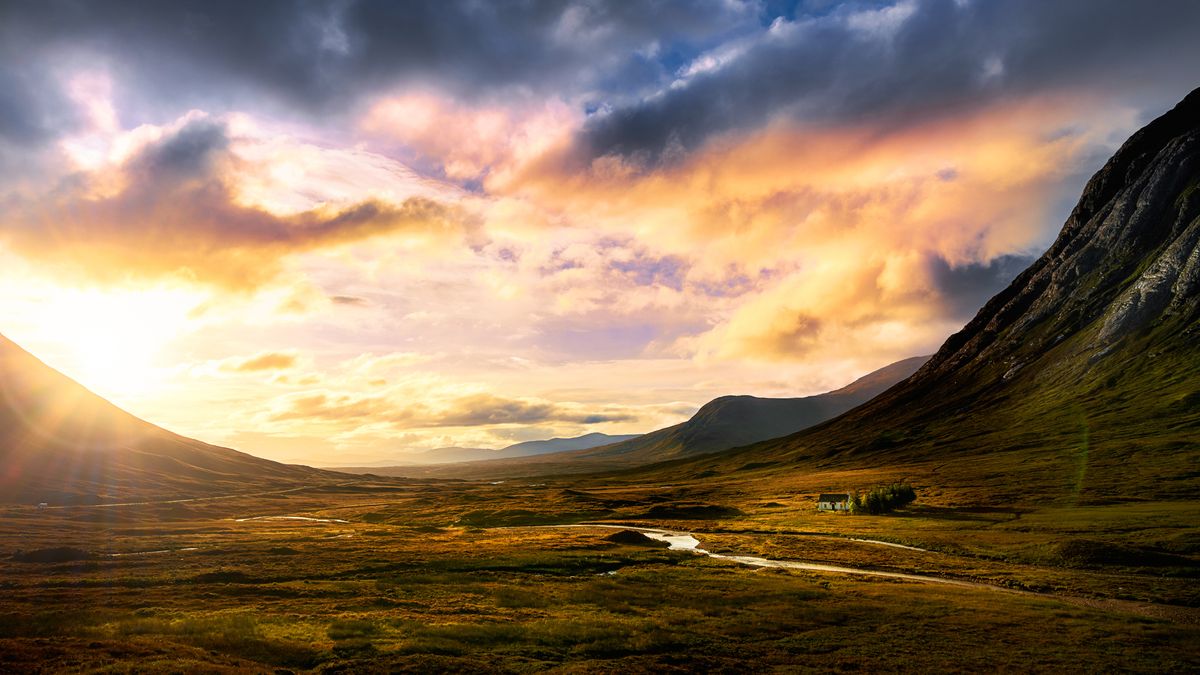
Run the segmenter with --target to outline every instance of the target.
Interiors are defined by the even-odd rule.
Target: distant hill
[[[286,465],[176,435],[132,416],[46,365],[8,339],[0,335],[0,468],[0,503],[95,503],[154,498],[185,498],[328,481],[338,475],[310,468]]]
[[[382,467],[438,464],[512,458],[559,452],[587,449],[637,438],[639,434],[615,435],[594,432],[576,437],[528,441],[510,445],[500,449],[490,449],[455,447],[439,448],[421,452],[415,452],[399,455],[389,462],[378,462]],[[372,466],[340,468],[336,470],[360,473],[371,472]]]
[[[683,423],[656,431],[626,442],[602,447],[574,456],[579,459],[616,458],[636,463],[646,463],[716,452],[763,440],[787,435],[834,417],[868,401],[915,372],[930,357],[922,356],[902,360],[870,373],[838,390],[808,397],[779,399],[748,396],[722,396],[707,403],[691,418]]]
[[[864,403],[915,372],[930,357],[912,357],[871,372],[839,390],[809,397],[777,399],[748,396],[723,396],[707,403],[688,421],[627,440],[584,450],[533,455],[521,458],[425,467],[378,467],[371,469],[340,469],[384,475],[462,477],[494,477],[558,473],[578,473],[610,470],[717,452],[759,441],[786,435],[836,416]]]
[[[989,482],[1003,486],[994,499],[1062,499],[1073,503],[1200,498],[1200,261],[1200,88],[1173,109],[1133,135],[1091,179],[1055,243],[945,344],[915,375],[869,403],[821,426],[714,457],[651,467],[635,474],[635,480],[726,475],[731,471],[753,467],[744,477],[839,467],[934,464],[963,471],[986,461]]]
[[[497,451],[495,459],[520,457],[589,449],[601,446],[627,441],[638,438],[641,434],[611,435],[600,433],[590,433],[582,436],[570,438],[556,438],[545,440],[529,441],[512,445]]]

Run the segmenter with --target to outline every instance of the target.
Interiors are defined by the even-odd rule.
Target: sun
[[[46,344],[45,361],[100,395],[118,400],[151,395],[162,385],[170,373],[172,364],[164,362],[164,351],[175,341],[189,331],[189,313],[199,302],[195,295],[181,290],[164,288],[144,290],[65,289],[45,293],[36,310],[37,343]]]

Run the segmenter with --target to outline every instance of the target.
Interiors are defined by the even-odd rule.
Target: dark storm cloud
[[[135,175],[140,185],[159,182],[160,186],[150,186],[158,190],[162,183],[173,183],[194,178],[208,178],[216,169],[216,164],[225,157],[229,144],[225,126],[219,122],[208,120],[198,120],[185,125],[177,132],[156,143],[148,146],[130,162],[127,171]]]
[[[818,16],[799,16],[793,21],[782,20],[745,46],[744,52],[720,68],[696,75],[640,102],[592,117],[577,150],[583,159],[611,154],[632,157],[653,164],[698,146],[714,134],[755,128],[778,116],[809,123],[888,122],[965,105],[983,105],[1004,97],[1054,88],[1100,91],[1135,90],[1171,102],[1198,83],[1200,3],[1189,0],[1169,0],[1147,4],[1118,0],[1017,0],[1004,2],[933,0],[897,5],[872,15],[880,5],[853,4],[827,9]],[[887,29],[888,11],[897,19],[909,6],[913,10],[892,33]]]
[[[0,140],[19,146],[36,145],[52,137],[60,129],[73,125],[76,121],[73,110],[61,93],[46,86],[47,76],[43,69],[34,67],[22,68],[18,66],[19,61],[7,58],[4,50],[0,49],[0,57],[4,57],[4,62],[0,63]]]
[[[300,0],[198,0],[174,2],[151,0],[76,2],[65,0],[0,2],[0,56],[9,67],[0,77],[0,135],[29,139],[40,137],[53,125],[54,107],[44,100],[49,78],[17,64],[67,67],[92,64],[113,65],[119,72],[124,95],[144,108],[164,105],[212,107],[272,97],[276,104],[323,112],[345,109],[363,96],[397,84],[432,84],[461,97],[485,95],[501,87],[530,92],[568,88],[578,92],[608,82],[626,92],[663,77],[663,68],[650,56],[660,45],[678,41],[702,47],[733,29],[755,25],[758,10],[717,0],[660,2],[557,0],[490,3],[470,0],[313,2]]]
[[[948,315],[965,320],[970,318],[986,301],[1009,285],[1015,278],[1035,260],[1036,256],[1003,255],[986,262],[952,266],[943,258],[932,254],[928,263],[934,283],[944,304]]]
[[[25,145],[49,138],[77,122],[55,86],[55,71],[97,64],[114,68],[126,122],[177,114],[181,109],[274,106],[274,110],[327,115],[352,109],[363,98],[395,86],[430,85],[462,98],[487,97],[499,91],[584,96],[589,109],[598,110],[576,148],[583,158],[612,154],[640,156],[652,162],[696,147],[716,133],[756,128],[777,116],[815,122],[904,117],[1051,87],[1140,88],[1166,103],[1194,84],[1200,49],[1193,32],[1200,23],[1200,2],[1165,0],[1148,5],[1122,0],[923,1],[888,35],[886,19],[905,13],[909,3],[774,2],[545,0],[490,3],[471,0],[425,2],[264,0],[249,3],[224,0],[130,1],[12,0],[0,4],[0,139]],[[669,88],[667,83],[702,50],[740,45],[742,53],[721,67]],[[774,30],[762,27],[778,16]]]

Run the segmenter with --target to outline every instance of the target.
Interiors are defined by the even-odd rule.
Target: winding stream
[[[108,553],[100,554],[106,557],[121,557],[138,556],[155,555],[175,553],[190,552],[200,550],[200,547],[183,547],[185,548],[126,552]]]
[[[558,528],[593,528],[637,531],[654,540],[669,543],[669,550],[689,551],[715,559],[727,560],[754,567],[791,569],[890,578],[1006,592],[1047,598],[1046,594],[978,582],[925,575],[875,570],[828,564],[775,560],[753,556],[719,554],[700,548],[700,541],[690,533],[672,531],[663,529],[601,524],[560,525],[533,526],[529,529]],[[874,540],[852,539],[852,541],[923,551],[923,549]]]
[[[1096,609],[1127,612],[1174,622],[1200,624],[1200,613],[1197,609],[1140,601],[1079,597],[1017,589],[995,584],[919,574],[868,569],[839,565],[793,561],[776,560],[754,556],[719,554],[700,548],[700,541],[691,533],[664,529],[612,524],[580,524],[501,527],[502,530],[579,528],[594,529],[629,530],[642,533],[651,539],[668,543],[669,550],[686,551],[716,559],[729,561],[757,568],[777,568],[896,579],[989,591],[994,591],[1053,600]],[[350,524],[347,520],[304,516],[255,516],[235,519],[239,522],[264,521],[270,520],[303,521],[330,524]],[[923,552],[929,552],[924,549],[885,541],[855,538],[846,538],[842,540]],[[352,538],[355,533],[343,533],[332,538]],[[134,552],[132,555],[143,555],[167,551]],[[842,538],[830,535],[814,535],[838,539]],[[196,550],[191,547],[174,552]]]
[[[1014,594],[1053,600],[1090,608],[1131,613],[1179,623],[1200,624],[1200,611],[1194,608],[1139,601],[1103,598],[1089,598],[1017,589],[993,584],[926,575],[883,571],[828,564],[773,560],[754,556],[717,554],[699,547],[700,541],[690,533],[661,529],[602,524],[543,525],[535,528],[597,528],[638,531],[655,540],[667,542],[670,546],[669,550],[682,550],[716,559],[726,560],[758,568],[778,568],[898,579]],[[920,551],[924,549],[875,540],[851,539],[855,541]]]
[[[266,520],[285,521],[298,521],[328,523],[348,524],[351,521],[333,518],[321,518],[301,516],[289,516],[284,515],[280,516],[261,516],[238,518],[234,522],[246,522]]]

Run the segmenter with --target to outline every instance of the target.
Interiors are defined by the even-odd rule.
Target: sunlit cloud
[[[229,372],[242,373],[250,373],[266,371],[276,371],[292,369],[297,365],[298,358],[295,354],[278,352],[264,352],[250,357],[229,360],[221,364],[220,368]]]
[[[316,392],[288,395],[281,402],[283,408],[269,415],[272,422],[299,420],[310,422],[338,422],[350,420],[385,424],[399,428],[464,427],[499,425],[524,425],[551,422],[586,424],[635,421],[637,416],[625,411],[608,410],[596,412],[586,412],[572,405],[555,404],[547,401],[502,398],[491,394],[481,393],[433,403],[399,404],[385,397]]]
[[[679,289],[680,296],[714,296],[716,326],[702,334],[682,336],[675,344],[680,353],[701,358],[826,359],[867,352],[896,357],[929,350],[965,319],[963,308],[982,301],[979,285],[994,290],[1019,270],[994,268],[1005,256],[1030,256],[1047,242],[1055,192],[1082,178],[1093,156],[1134,123],[1132,111],[1119,110],[1088,116],[1089,99],[1065,97],[1023,101],[966,115],[909,125],[882,133],[873,126],[811,127],[777,124],[754,134],[724,139],[678,163],[650,171],[616,156],[597,159],[587,173],[549,168],[529,173],[517,193],[616,235],[634,231],[640,244],[667,261],[644,271],[642,287]],[[724,299],[739,296],[736,308]]]
[[[253,289],[275,279],[288,255],[387,234],[462,241],[474,227],[472,214],[458,202],[453,190],[422,179],[395,162],[357,151],[325,151],[294,141],[243,135],[255,131],[242,116],[227,120],[194,111],[163,127],[144,126],[110,137],[104,160],[68,145],[65,149],[77,166],[46,194],[13,196],[4,215],[3,241],[22,254],[54,265],[64,272],[107,283],[143,278],[172,278],[236,290]]]
[[[431,163],[449,178],[457,180],[479,180],[490,186],[503,185],[513,173],[554,145],[565,142],[581,123],[582,117],[575,108],[555,99],[534,103],[463,105],[448,97],[434,93],[406,93],[376,102],[362,121],[362,127],[366,132],[400,144],[419,158]]]
[[[1076,3],[912,1],[804,3],[712,2],[528,3],[499,8],[479,2],[381,3],[368,1],[330,5],[73,4],[67,21],[57,3],[17,3],[0,13],[0,331],[115,402],[175,431],[282,459],[328,465],[441,446],[494,447],[538,437],[640,432],[676,423],[719,394],[800,396],[833,389],[894,360],[931,352],[1050,242],[1086,178],[1127,134],[1194,85],[1200,4],[1171,0],[1156,13],[1116,0]]]

